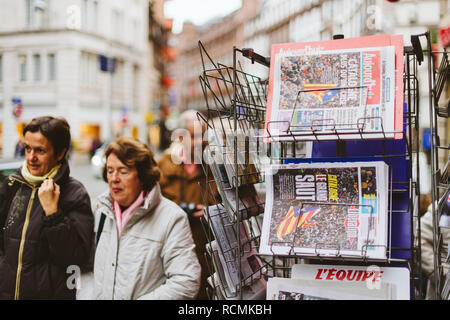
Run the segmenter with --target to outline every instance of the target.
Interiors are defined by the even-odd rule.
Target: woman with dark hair
[[[0,299],[74,299],[76,291],[69,278],[73,277],[72,271],[80,270],[88,264],[93,238],[93,227],[94,223],[89,196],[81,183],[69,176],[70,172],[68,163],[65,157],[70,145],[70,127],[64,118],[40,117],[32,120],[23,130],[25,154],[24,165],[5,180],[0,189]]]
[[[123,137],[111,143],[105,150],[106,163],[103,170],[103,177],[109,186],[109,190],[97,198],[96,214],[102,215],[105,219],[97,245],[94,263],[94,298],[111,300],[150,299],[193,299],[198,292],[200,277],[200,266],[194,250],[194,245],[187,217],[179,206],[162,196],[159,185],[160,173],[151,151],[146,145],[135,139]]]

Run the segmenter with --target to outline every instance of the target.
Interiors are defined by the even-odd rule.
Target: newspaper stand
[[[418,35],[412,36],[411,41],[418,52],[422,51],[420,41],[420,37],[425,37],[427,46],[426,51],[431,54],[427,54],[428,70],[428,74],[430,114],[431,150],[431,189],[432,203],[431,201],[432,214],[434,265],[434,299],[450,299],[449,291],[450,285],[450,276],[448,271],[444,275],[444,265],[450,263],[450,257],[449,252],[444,250],[441,230],[440,225],[440,218],[443,213],[450,190],[450,181],[448,180],[449,160],[442,169],[439,160],[439,151],[445,152],[450,149],[450,146],[441,145],[438,121],[439,118],[447,119],[450,115],[450,106],[448,100],[445,104],[445,106],[441,106],[441,96],[444,88],[450,76],[450,69],[448,53],[446,50],[442,51],[432,51],[430,33],[428,32]],[[439,58],[440,62],[438,67],[435,59]],[[420,56],[423,61],[422,52]]]
[[[360,139],[356,140],[345,139],[346,133],[339,130],[335,123],[314,123],[305,135],[305,129],[291,128],[287,131],[293,141],[283,141],[283,136],[275,134],[268,129],[263,135],[253,134],[264,128],[267,97],[267,81],[244,71],[238,57],[269,67],[270,59],[257,54],[251,49],[243,49],[233,48],[233,67],[214,62],[200,41],[199,43],[200,53],[203,65],[203,72],[199,78],[204,95],[207,111],[206,118],[200,118],[213,132],[223,134],[228,130],[234,131],[234,169],[238,165],[237,130],[242,130],[247,137],[253,135],[259,138],[252,142],[260,161],[273,164],[280,164],[292,162],[302,162],[355,161],[360,158],[385,161],[389,165],[388,245],[386,249],[386,260],[373,260],[368,258],[363,251],[360,256],[353,257],[341,255],[339,247],[335,247],[335,254],[322,255],[321,250],[325,247],[330,248],[330,244],[317,244],[315,254],[307,256],[295,254],[292,250],[286,255],[260,256],[264,266],[251,275],[251,281],[272,276],[289,277],[292,265],[304,261],[311,263],[360,265],[396,266],[409,268],[410,274],[411,299],[418,299],[422,297],[421,280],[419,201],[419,167],[413,172],[413,159],[418,160],[419,141],[416,133],[419,129],[418,113],[419,107],[416,51],[411,47],[404,47],[405,60],[403,78],[404,90],[403,140],[369,139],[371,133],[364,129],[364,123],[373,119],[373,117],[358,119],[356,124]],[[243,210],[236,210],[234,214],[222,208],[218,211],[225,217],[227,222],[234,225],[238,245],[234,252],[235,262],[241,267],[239,256],[243,255],[242,246],[247,245],[258,248],[263,213],[249,219],[251,209],[244,206]],[[221,202],[219,198],[209,201],[214,194],[214,189],[223,187],[224,180],[211,178],[209,166],[203,165],[207,182],[204,197],[206,206]],[[239,273],[240,281],[235,294],[222,297],[218,292],[217,282],[213,280],[211,299],[245,299],[246,282]],[[242,242],[239,238],[239,222],[244,220],[249,225],[250,237]],[[203,220],[205,232],[209,241],[214,240],[208,218]],[[305,141],[312,142],[312,158],[305,158],[304,145]],[[325,134],[319,131],[320,126],[332,127],[335,135],[330,139],[330,129]],[[234,188],[236,203],[235,208],[239,208],[239,188]],[[210,273],[217,271],[209,254],[206,260],[210,262]],[[257,185],[264,183],[264,175],[260,166],[260,174]],[[244,177],[235,171],[235,183]],[[204,213],[207,217],[211,214],[207,208]],[[382,131],[383,136],[389,132]]]

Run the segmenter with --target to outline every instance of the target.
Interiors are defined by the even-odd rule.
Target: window
[[[83,29],[88,29],[88,0],[83,0],[82,2],[81,17],[82,21],[81,24]]]
[[[82,52],[81,54],[80,69],[80,73],[81,71],[80,77],[81,85],[85,87],[93,87],[98,85],[98,55],[86,52]]]
[[[139,67],[138,65],[134,65],[133,68],[133,92],[133,100],[132,107],[134,110],[138,110],[139,102]]]
[[[48,6],[48,0],[25,0],[26,10],[26,26],[31,29],[36,28],[41,28],[45,26],[48,22],[48,16],[47,12]]]
[[[124,76],[124,61],[122,60],[116,59],[116,67],[115,72],[113,75],[112,81],[113,99],[117,101],[123,101],[124,97],[124,83],[125,85]]]
[[[92,16],[91,14],[92,21],[92,25],[93,31],[96,31],[98,27],[98,21],[97,23],[98,15],[98,1],[93,1]]]
[[[98,11],[98,1],[84,0],[82,1],[81,14],[81,24],[83,29],[89,31],[93,31],[93,32],[97,31],[98,23],[97,25]]]
[[[40,54],[34,54],[33,57],[33,80],[36,81],[40,81],[41,79],[41,58]]]
[[[116,9],[114,9],[112,13],[112,29],[114,33],[113,38],[115,35],[116,39],[121,40],[123,36],[124,27],[123,26],[123,13]]]
[[[48,79],[49,81],[53,81],[56,80],[56,62],[55,55],[54,53],[50,53],[49,55],[48,53]]]
[[[26,25],[29,29],[30,28],[33,26],[33,22],[32,5],[33,1],[31,0],[26,0]]]
[[[89,71],[88,77],[89,85],[92,86],[96,86],[97,84],[97,67],[98,65],[97,56],[93,54],[89,54],[88,61],[88,73]]]
[[[27,58],[25,54],[21,54],[18,56],[19,66],[19,79],[21,82],[25,82],[27,79],[27,74],[26,70]]]
[[[81,55],[81,61],[80,66],[81,70],[80,75],[81,84],[85,86],[88,84],[88,54],[84,52],[82,52]]]
[[[130,39],[132,42],[131,44],[135,46],[137,46],[139,38],[139,28],[138,21],[134,19],[132,22],[132,33]]]

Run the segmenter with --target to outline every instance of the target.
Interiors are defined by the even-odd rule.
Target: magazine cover
[[[279,254],[284,255],[308,255],[362,257],[378,259],[385,259],[387,246],[388,178],[388,167],[383,161],[369,162],[335,163],[310,163],[275,165],[269,165],[266,169],[266,200],[264,218],[259,253],[265,255]]]
[[[302,43],[276,44],[272,46],[266,124],[267,135],[274,141],[308,140],[315,140],[377,138],[402,138],[403,68],[403,45],[399,38],[385,35],[369,36],[369,37]]]
[[[363,291],[380,291],[383,285],[389,285],[390,289],[389,295],[384,297],[384,299],[403,300],[410,300],[410,272],[407,268],[393,267],[382,267],[374,265],[364,266],[325,265],[305,264],[295,264],[291,270],[291,278],[311,281],[315,282],[314,286],[320,287],[328,283],[333,283],[339,285],[343,283],[347,283],[351,285],[355,285],[355,288]]]
[[[315,280],[310,280],[287,278],[269,278],[267,285],[267,300],[391,300],[391,285],[385,283],[381,284],[377,290],[369,290],[365,283],[340,283],[334,282],[320,283],[320,286]]]

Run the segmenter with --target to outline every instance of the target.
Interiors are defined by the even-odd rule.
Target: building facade
[[[211,22],[204,26],[198,27],[186,22],[183,26],[183,32],[177,36],[179,55],[176,71],[176,84],[178,91],[176,107],[181,110],[193,108],[201,110],[205,109],[203,95],[198,78],[203,70],[199,52],[199,39],[214,60],[231,67],[233,63],[233,47],[242,48],[253,48],[257,53],[269,57],[271,45],[275,43],[328,40],[336,33],[343,33],[347,37],[359,36],[364,33],[368,34],[370,30],[366,30],[367,9],[371,1],[361,0],[309,0],[305,1],[289,0],[247,0],[242,2],[242,7],[238,10],[221,19]],[[268,68],[252,63],[249,59],[242,60],[244,70],[264,79],[268,77]]]
[[[0,15],[0,100],[2,157],[13,156],[15,145],[19,138],[21,126],[35,117],[43,115],[64,116],[71,126],[72,136],[82,149],[87,147],[88,141],[98,134],[103,141],[119,134],[133,135],[147,141],[145,117],[149,104],[147,71],[149,46],[148,39],[148,13],[149,1],[143,0],[3,0]],[[100,55],[114,59],[114,73],[100,71]],[[18,100],[24,106],[19,117],[13,115]]]
[[[170,43],[172,24],[172,20],[164,17],[164,0],[155,0],[150,4],[149,25],[149,41],[150,45],[149,64],[149,92],[151,104],[151,110],[148,114],[147,120],[149,132],[149,144],[156,149],[166,148],[164,125],[169,111],[170,97],[173,93],[174,89],[174,78],[170,67],[174,62],[176,58],[175,51]]]
[[[244,31],[244,26],[247,20],[254,16],[258,11],[260,4],[260,0],[246,0],[242,2],[242,7],[234,12],[220,19],[212,21],[206,25],[198,27],[190,23],[184,23],[182,32],[176,36],[177,46],[177,60],[174,66],[174,71],[176,82],[177,93],[175,105],[170,107],[180,110],[188,109],[205,110],[205,106],[203,94],[200,84],[199,77],[203,70],[198,41],[201,41],[206,50],[211,56],[213,60],[229,66],[233,65],[233,45],[241,49],[245,42]]]

